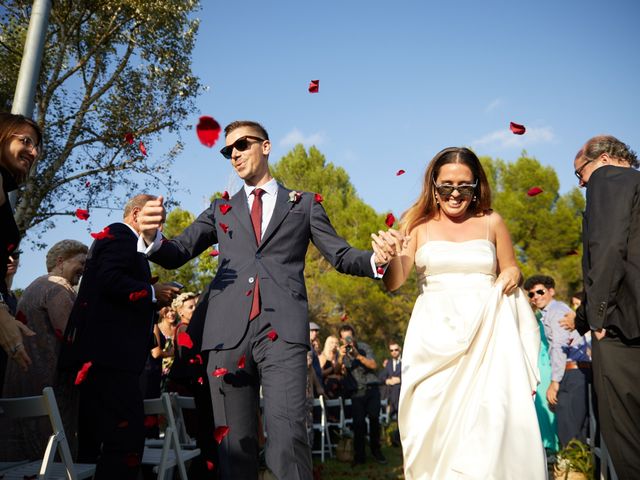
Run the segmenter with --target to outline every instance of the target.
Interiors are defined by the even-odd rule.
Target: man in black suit
[[[400,391],[401,387],[401,370],[402,366],[401,355],[401,348],[397,341],[391,340],[388,345],[391,358],[390,357],[380,374],[380,379],[383,385],[385,385],[390,408],[390,414],[393,419],[397,418]]]
[[[138,253],[139,231],[138,219],[141,207],[155,196],[138,194],[126,204],[124,211],[124,223],[114,223],[98,233],[87,257],[84,274],[65,334],[66,343],[59,362],[62,369],[81,368],[86,374],[85,380],[77,379],[80,390],[79,425],[79,462],[97,464],[95,480],[136,479],[144,446],[144,433],[143,397],[139,387],[139,378],[152,345],[152,335],[155,309],[169,304],[179,289],[165,284],[151,285],[151,275],[146,255]]]
[[[626,144],[611,136],[598,136],[589,140],[575,157],[574,167],[581,186],[586,186],[586,208],[583,220],[583,278],[585,290],[585,300],[579,308],[575,322],[579,332],[583,334],[590,329],[593,333],[593,379],[597,398],[600,427],[619,479],[640,479],[640,383],[637,378],[640,371],[640,173],[636,170],[640,164],[636,155]]]
[[[311,241],[338,271],[359,276],[376,277],[376,264],[382,264],[385,259],[374,262],[373,252],[356,250],[336,234],[320,201],[313,193],[292,191],[277,183],[269,171],[268,161],[271,145],[267,132],[259,123],[239,120],[225,127],[226,145],[221,151],[244,182],[244,187],[229,199],[217,199],[179,237],[162,242],[157,228],[164,214],[161,201],[149,202],[142,212],[142,233],[147,243],[153,242],[151,260],[167,268],[177,268],[212,245],[219,244],[219,268],[188,329],[195,348],[202,351],[207,360],[214,416],[217,428],[230,427],[221,443],[219,466],[222,479],[257,479],[258,471],[257,413],[259,406],[258,390],[262,386],[267,439],[266,464],[279,480],[310,479],[312,475],[310,450],[306,428],[306,406],[307,352],[309,348],[309,330],[307,296],[303,273],[307,247]]]

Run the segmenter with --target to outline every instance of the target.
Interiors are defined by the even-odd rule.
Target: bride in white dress
[[[403,284],[415,264],[419,279],[419,293],[407,331],[403,351],[402,383],[398,418],[403,450],[406,480],[489,479],[538,480],[546,478],[546,463],[532,395],[538,383],[537,361],[540,342],[538,325],[527,301],[518,286],[520,275],[509,233],[502,218],[490,209],[490,188],[477,156],[466,148],[447,148],[436,155],[426,170],[421,198],[402,216],[402,233],[391,230],[374,237],[374,249],[382,255],[396,250],[388,247],[393,242],[400,253],[391,260],[383,278],[388,289],[395,290]]]

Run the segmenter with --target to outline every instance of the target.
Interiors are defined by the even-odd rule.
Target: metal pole
[[[40,70],[52,0],[34,0],[29,26],[25,43],[22,60],[13,100],[12,113],[32,117],[35,105],[35,92]],[[14,209],[17,198],[15,190],[9,194],[9,199]]]

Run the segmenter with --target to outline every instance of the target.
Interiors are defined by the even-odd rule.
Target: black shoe
[[[365,460],[363,459],[355,459],[355,457],[353,461],[352,459],[351,466],[352,468],[360,465],[364,465],[365,464]]]
[[[387,464],[387,460],[381,451],[376,451],[372,452],[372,454],[373,456],[379,464]]]

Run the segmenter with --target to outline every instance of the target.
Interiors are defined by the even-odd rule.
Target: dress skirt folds
[[[479,239],[465,242],[429,241],[416,251],[416,261],[420,290],[407,331],[403,352],[402,383],[399,408],[399,423],[404,455],[405,478],[422,480],[473,479],[537,480],[546,478],[546,463],[532,395],[538,384],[537,364],[540,346],[540,332],[531,307],[520,289],[508,296],[503,294],[501,285],[495,284],[496,260],[495,246],[489,240]]]

